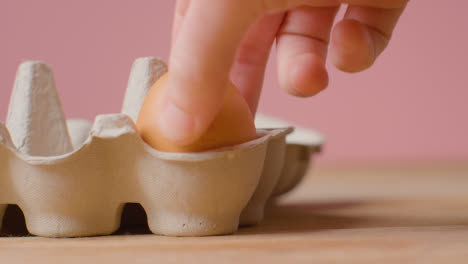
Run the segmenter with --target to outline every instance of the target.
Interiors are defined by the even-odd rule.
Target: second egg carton
[[[156,58],[150,57],[137,59],[132,68],[121,114],[98,115],[93,124],[85,120],[66,120],[59,101],[52,72],[47,64],[40,62],[25,62],[19,67],[11,99],[6,126],[0,122],[0,225],[7,204],[17,204],[24,214],[28,230],[31,234],[48,237],[76,237],[112,234],[118,229],[123,208],[126,203],[141,203],[147,214],[149,227],[153,233],[174,236],[202,236],[234,233],[240,225],[254,225],[262,222],[264,207],[268,200],[293,188],[304,175],[312,155],[318,151],[323,141],[319,134],[312,131],[305,131],[309,141],[297,136],[289,125],[274,127],[278,121],[259,118],[256,124],[269,129],[258,129],[259,138],[243,144],[199,153],[168,153],[155,150],[142,141],[135,127],[135,122],[146,94],[156,80],[167,71],[166,63]]]

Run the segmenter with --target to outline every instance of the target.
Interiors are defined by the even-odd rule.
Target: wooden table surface
[[[240,229],[235,235],[214,237],[184,238],[165,237],[148,234],[142,235],[118,235],[103,237],[64,239],[52,239],[33,237],[0,237],[0,263],[157,263],[161,261],[172,263],[190,262],[203,263],[291,263],[468,263],[468,163],[454,163],[456,164],[404,165],[364,167],[319,168],[313,169],[300,186],[268,209],[266,219],[260,226]]]

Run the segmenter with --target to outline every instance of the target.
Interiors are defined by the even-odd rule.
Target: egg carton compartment
[[[286,135],[285,146],[283,150],[285,152],[284,157],[284,165],[281,171],[281,174],[273,190],[271,198],[275,198],[287,193],[299,185],[310,168],[312,168],[311,163],[315,154],[321,152],[325,139],[323,135],[320,132],[295,125],[283,120],[258,113],[256,116],[255,121],[256,127],[263,129],[283,127],[294,127],[294,131]]]
[[[150,57],[137,59],[133,64],[121,113],[96,116],[94,123],[84,120],[66,120],[58,97],[52,72],[47,64],[40,62],[26,62],[19,66],[5,126],[0,121],[0,228],[7,204],[17,204],[24,214],[28,231],[34,235],[49,237],[76,237],[113,234],[119,227],[123,207],[128,203],[140,203],[145,210],[150,230],[156,234],[175,236],[200,236],[229,234],[235,232],[240,225],[253,225],[262,222],[265,205],[278,188],[284,190],[279,184],[293,171],[297,174],[303,173],[287,165],[300,157],[288,153],[290,146],[285,137],[294,130],[289,126],[282,126],[270,129],[258,129],[258,138],[239,145],[197,153],[168,153],[153,149],[142,140],[134,125],[146,94],[156,80],[168,70],[165,63],[157,58]],[[307,145],[308,154],[313,154],[312,148]],[[289,189],[292,180],[287,180]]]

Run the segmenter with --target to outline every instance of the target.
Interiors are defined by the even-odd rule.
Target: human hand
[[[394,28],[408,0],[177,0],[173,31],[173,44],[169,64],[170,71],[169,88],[164,100],[162,113],[158,118],[161,131],[167,139],[182,145],[189,144],[199,138],[209,126],[217,114],[221,106],[229,78],[234,82],[248,103],[253,114],[256,110],[263,82],[265,69],[272,44],[275,39],[277,44],[278,70],[280,86],[291,94],[302,97],[313,96],[328,86],[328,76],[325,65],[329,45],[331,60],[337,68],[347,72],[358,72],[370,67],[388,44]],[[341,4],[349,4],[344,18],[332,29],[334,19]]]

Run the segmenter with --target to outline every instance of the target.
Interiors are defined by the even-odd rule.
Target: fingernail
[[[187,113],[171,102],[169,101],[165,105],[159,118],[159,128],[163,136],[169,140],[174,142],[183,144],[189,140],[193,137],[194,129],[195,124],[194,119],[191,115]]]

